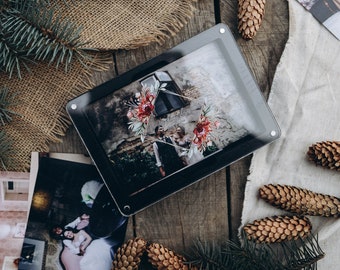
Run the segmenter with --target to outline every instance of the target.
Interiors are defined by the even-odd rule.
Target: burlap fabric
[[[12,122],[4,127],[6,134],[12,142],[12,153],[10,157],[10,163],[7,169],[15,171],[25,171],[29,169],[31,151],[48,151],[48,144],[60,140],[70,123],[65,110],[67,101],[94,86],[91,82],[91,72],[79,64],[75,64],[71,70],[66,74],[63,69],[56,69],[43,63],[31,67],[31,74],[26,73],[21,80],[15,78],[9,79],[7,74],[0,73],[0,85],[4,85],[17,94],[18,100],[18,105],[12,109],[20,115],[14,117]],[[68,6],[61,9],[61,15],[83,28],[81,36],[87,47],[103,50],[129,49],[147,45],[153,42],[163,42],[168,36],[177,33],[193,13],[193,0],[94,0],[88,1],[80,0],[73,3],[68,2]],[[104,68],[112,63],[108,62],[100,66]]]
[[[16,78],[9,79],[8,74],[0,73],[0,77],[1,85],[4,85],[16,94],[17,102],[17,106],[10,108],[19,115],[14,116],[12,121],[4,127],[7,136],[11,142],[12,146],[7,169],[15,171],[24,171],[28,169],[30,165],[30,156],[32,151],[48,151],[48,143],[60,141],[59,137],[63,135],[70,123],[66,114],[65,108],[66,102],[77,94],[80,89],[86,89],[85,81],[88,74],[85,71],[81,64],[76,64],[66,75],[63,69],[57,69],[42,63],[31,67],[31,73],[24,72],[24,76],[21,80]]]
[[[91,1],[79,0],[74,0],[75,5],[64,6],[63,13],[66,17],[84,27],[82,34],[83,40],[89,42],[87,46],[103,50],[112,49],[130,49],[149,44],[151,42],[163,42],[168,35],[177,33],[192,14],[193,12],[192,0],[95,0]]]

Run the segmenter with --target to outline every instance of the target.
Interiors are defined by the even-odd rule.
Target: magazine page
[[[22,247],[18,270],[27,269],[31,270],[42,269],[90,270],[94,269],[111,270],[112,262],[115,251],[124,241],[127,223],[127,218],[122,216],[118,211],[106,187],[102,181],[94,165],[90,164],[90,159],[81,155],[70,154],[63,155],[35,153],[38,157],[36,180],[29,213],[24,241]]]
[[[34,184],[30,182],[30,173],[24,172],[0,171],[0,239],[1,243],[0,250],[0,269],[6,270],[17,269],[17,260],[20,255],[20,251],[22,246],[25,233],[28,212]]]
[[[301,4],[321,23],[338,39],[340,40],[340,0],[296,0]]]

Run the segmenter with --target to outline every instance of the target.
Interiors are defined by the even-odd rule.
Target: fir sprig
[[[12,144],[5,132],[4,130],[0,130],[0,169],[2,169],[7,170],[7,169],[9,165],[9,155],[11,151]]]
[[[318,245],[317,237],[311,235],[304,239],[294,240],[273,245],[264,243],[258,244],[249,240],[243,235],[242,242],[227,241],[224,246],[219,246],[208,243],[197,242],[194,249],[191,263],[199,266],[199,270],[242,270],[246,269],[253,270],[266,270],[270,269],[277,270],[315,270],[317,261],[324,257],[324,253]]]
[[[17,72],[18,75],[21,79],[21,67],[23,66],[28,69],[27,63],[33,61],[29,59],[27,53],[27,49],[21,48],[16,44],[13,43],[4,33],[2,27],[2,23],[3,23],[1,13],[0,18],[0,22],[1,26],[0,31],[0,70],[9,73],[10,77],[12,77],[13,72]]]
[[[232,268],[229,268],[231,264],[231,256],[225,256],[222,246],[217,245],[214,243],[210,243],[198,241],[195,244],[192,254],[189,256],[191,257],[190,264],[199,266],[201,270],[213,270],[217,269],[222,270],[228,270]],[[234,242],[230,242],[230,244],[234,244]]]
[[[0,55],[2,56],[0,62],[0,68],[11,75],[16,71],[20,78],[22,66],[28,69],[27,61],[45,61],[58,67],[62,64],[67,71],[72,61],[76,59],[85,65],[93,59],[85,47],[87,44],[80,40],[81,28],[65,19],[63,19],[57,14],[56,9],[52,8],[46,1],[30,0],[14,0],[6,2],[7,5],[3,4],[0,10]]]
[[[11,93],[7,87],[1,85],[0,90],[0,127],[8,123],[12,120],[12,115],[18,114],[10,108],[17,104],[17,99],[16,94]],[[12,151],[12,144],[6,133],[4,129],[0,129],[0,169],[6,170],[9,165],[9,156]]]
[[[281,242],[282,249],[285,253],[284,259],[285,259],[284,263],[288,268],[293,270],[306,269],[316,269],[316,265],[317,261],[323,258],[325,254],[324,253],[318,244],[318,240],[317,236],[312,235],[305,239],[306,240],[301,240],[301,239],[296,242]]]
[[[18,114],[11,109],[12,106],[16,105],[17,102],[16,95],[11,93],[7,87],[0,87],[0,126],[3,125],[4,125],[12,120],[12,116],[16,114]]]

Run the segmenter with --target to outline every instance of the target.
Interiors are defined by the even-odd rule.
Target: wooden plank
[[[237,1],[221,0],[221,20],[228,25],[234,35],[249,66],[265,97],[268,97],[276,68],[279,61],[288,37],[288,5],[287,1],[267,1],[265,8],[265,15],[262,25],[254,39],[247,41],[242,39],[238,33],[237,26]],[[240,226],[244,196],[244,191],[251,161],[251,155],[230,166],[230,175],[228,185],[228,194],[230,194],[229,202],[230,220],[232,221],[230,225],[230,235],[233,240],[237,237],[238,227]]]
[[[199,239],[203,241],[213,241],[216,243],[224,243],[228,236],[228,229],[225,170],[221,170],[212,175],[159,202],[152,206],[147,208],[135,216],[136,224],[136,234],[150,241],[161,243],[166,246],[182,254],[189,251],[195,241]]]
[[[221,0],[221,18],[222,22],[226,23],[232,31],[242,52],[262,91],[266,97],[268,96],[275,71],[288,37],[288,5],[287,1],[267,1],[265,8],[265,12],[264,19],[260,28],[253,40],[243,40],[238,33],[237,26],[237,1]]]
[[[179,252],[186,250],[197,239],[208,240],[218,242],[223,242],[228,236],[227,200],[226,191],[226,177],[225,170],[221,170],[207,178],[157,203],[137,214],[133,218],[134,221],[133,234],[129,230],[128,235],[133,235],[143,237],[147,240],[152,241],[159,242],[170,248],[174,249]],[[186,26],[175,36],[166,41],[164,45],[152,44],[146,47],[131,51],[119,51],[116,55],[116,69],[119,74],[136,66],[187,39],[207,29],[215,24],[214,7],[213,1],[209,0],[201,0],[196,3],[196,9],[195,14]]]

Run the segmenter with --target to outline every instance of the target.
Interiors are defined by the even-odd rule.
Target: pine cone
[[[336,217],[339,216],[340,210],[340,200],[334,196],[326,195],[308,190],[292,186],[284,185],[274,185],[270,184],[264,186],[259,189],[259,194],[261,198],[272,205],[281,209],[296,213],[300,215],[323,216],[327,217],[334,216]]]
[[[322,142],[318,142],[310,146],[308,151],[307,154],[309,158],[310,161],[313,161],[316,165],[320,165],[320,166],[335,170],[340,171],[340,142],[338,141],[324,141]]]
[[[174,252],[168,249],[157,243],[153,243],[149,245],[147,249],[149,261],[153,266],[154,267],[159,270],[188,270],[190,269],[188,265],[184,264],[185,260],[183,256],[175,254]]]
[[[276,243],[281,242],[287,240],[295,240],[299,238],[304,238],[308,236],[311,232],[312,227],[311,223],[307,217],[289,216],[274,216],[256,220],[253,223],[245,225],[243,228],[247,236],[248,240],[253,240],[259,243]]]
[[[252,39],[256,34],[262,22],[263,17],[265,12],[265,0],[238,0],[238,28],[239,32],[244,39]]]
[[[116,253],[113,261],[113,265],[111,270],[131,270],[138,269],[143,253],[146,251],[147,243],[144,239],[140,238],[134,238],[136,239],[131,239],[129,240],[120,247],[118,249]]]

